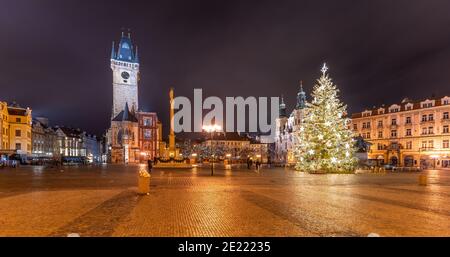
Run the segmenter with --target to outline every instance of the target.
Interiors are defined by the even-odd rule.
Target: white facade
[[[138,89],[139,63],[132,63],[121,61],[111,59],[111,67],[113,74],[113,110],[112,117],[116,117],[124,108],[127,102],[132,112],[137,111],[138,109]]]

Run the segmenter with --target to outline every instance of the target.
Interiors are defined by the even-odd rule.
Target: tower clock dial
[[[129,79],[130,75],[128,72],[125,71],[121,73],[121,77],[124,79]]]

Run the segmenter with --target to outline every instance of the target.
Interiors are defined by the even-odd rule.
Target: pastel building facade
[[[0,124],[1,130],[0,149],[4,151],[13,151],[18,154],[25,155],[30,155],[32,151],[31,129],[32,115],[32,110],[29,108],[23,108],[18,105],[14,103],[9,105],[5,102],[0,102],[0,106],[1,120]]]
[[[390,164],[399,166],[429,168],[450,168],[450,97],[446,96],[443,97],[431,98],[420,101],[412,101],[408,99],[404,99],[401,103],[366,110],[352,115],[351,129],[358,135],[371,144],[368,154],[368,159],[378,164]]]

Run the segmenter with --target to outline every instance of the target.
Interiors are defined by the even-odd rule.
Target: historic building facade
[[[110,134],[111,139],[110,143],[111,151],[111,163],[132,163],[140,161],[140,153],[139,142],[138,138],[139,132],[138,120],[135,115],[135,114],[130,111],[127,102],[125,105],[125,109],[116,116],[111,122],[111,136]]]
[[[95,135],[89,134],[81,130],[68,127],[60,126],[56,126],[52,128],[55,132],[57,136],[56,148],[58,152],[56,156],[60,156],[64,162],[97,162],[101,161],[100,143]]]
[[[281,164],[292,165],[295,163],[295,156],[294,151],[296,138],[294,133],[299,133],[300,125],[304,116],[304,111],[306,104],[306,95],[304,91],[301,82],[299,91],[297,94],[297,98],[296,105],[294,109],[288,117],[286,107],[283,97],[281,97],[281,100],[279,112],[279,116],[276,120],[275,147],[274,161]]]
[[[1,124],[0,122],[1,132],[0,148],[4,151],[13,151],[18,154],[25,155],[30,155],[32,151],[31,133],[32,111],[30,108],[23,108],[18,105],[14,103],[9,105],[5,102],[0,102]]]
[[[138,51],[132,43],[130,33],[126,37],[123,32],[118,48],[116,49],[113,42],[111,54],[111,66],[113,78],[113,97],[111,121],[111,126],[106,135],[108,153],[107,153],[109,161],[115,163],[133,163],[142,162],[157,156],[159,147],[158,134],[158,126],[159,122],[156,113],[144,112],[139,109],[138,94],[139,70],[139,62]]]
[[[7,103],[5,102],[1,102],[0,100],[0,128],[1,132],[0,141],[0,149],[5,150],[9,149],[9,135],[8,116],[8,112]]]
[[[33,119],[32,126],[32,156],[39,158],[57,158],[60,153],[58,146],[58,139],[57,134],[50,126],[49,128],[48,119],[40,117],[36,117],[38,118]]]
[[[211,149],[214,149],[213,153],[217,154],[217,158],[226,160],[230,163],[245,163],[249,158],[255,161],[259,161],[262,163],[266,163],[270,161],[269,152],[269,143],[261,142],[260,137],[250,137],[249,135],[236,132],[215,132],[212,138],[208,135],[196,142],[202,146],[200,149],[206,149],[207,155],[211,154]],[[198,156],[199,153],[194,153]],[[204,156],[208,158],[209,156]]]
[[[410,166],[426,168],[450,168],[450,132],[449,128],[450,124],[450,96],[427,99],[415,102],[405,98],[401,103],[367,110],[352,115],[351,127],[355,132],[371,144],[368,155],[368,159],[379,164],[389,164],[401,166]]]
[[[141,161],[152,160],[158,156],[159,150],[160,135],[159,128],[159,123],[158,118],[156,113],[152,112],[143,112],[141,111],[137,113],[138,123],[139,128],[138,131],[138,141],[139,147],[141,151],[140,156]]]

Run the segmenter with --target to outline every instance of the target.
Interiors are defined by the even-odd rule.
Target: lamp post
[[[209,133],[210,133],[211,147],[211,155],[212,159],[211,168],[211,176],[213,176],[214,172],[214,157],[215,157],[213,153],[213,144],[214,132],[220,131],[221,130],[221,126],[217,125],[204,125],[202,129]]]

